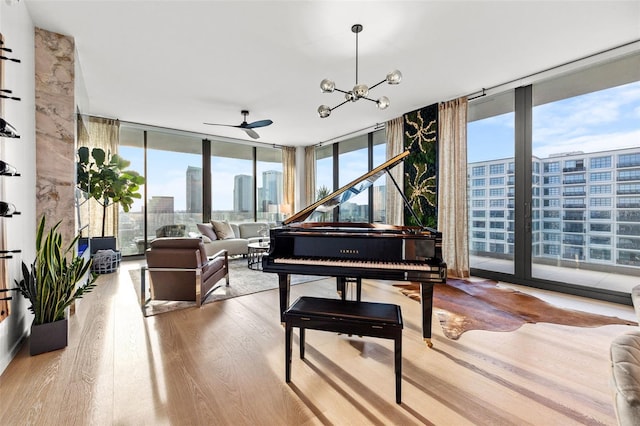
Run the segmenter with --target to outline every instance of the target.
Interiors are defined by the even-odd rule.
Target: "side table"
[[[257,242],[248,244],[247,263],[248,268],[254,270],[262,270],[262,258],[269,250],[269,242]]]

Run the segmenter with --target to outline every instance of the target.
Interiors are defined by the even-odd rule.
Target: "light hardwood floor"
[[[609,376],[608,348],[612,338],[633,328],[628,326],[577,328],[547,324],[526,325],[514,332],[467,331],[457,342],[445,338],[434,316],[434,349],[428,349],[420,337],[420,306],[384,282],[363,280],[363,299],[401,304],[405,325],[403,340],[403,404],[395,405],[392,340],[352,337],[310,330],[307,334],[306,360],[299,360],[296,330],[291,385],[284,382],[284,332],[279,320],[277,290],[272,290],[143,319],[127,269],[137,265],[125,262],[117,273],[100,276],[98,289],[79,302],[70,323],[69,345],[65,350],[29,357],[26,343],[0,378],[0,424],[5,425],[201,425],[403,425],[422,424],[445,425],[574,425],[616,425]],[[533,293],[557,304],[634,320],[633,308],[539,291]],[[331,279],[292,286],[292,300],[300,294],[335,297],[335,284]]]

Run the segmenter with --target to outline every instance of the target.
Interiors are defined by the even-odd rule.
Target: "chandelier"
[[[322,80],[320,84],[321,91],[324,93],[331,93],[335,91],[340,92],[345,94],[345,101],[332,108],[326,105],[321,105],[317,110],[320,117],[325,118],[331,114],[331,111],[343,105],[348,102],[355,102],[362,98],[376,103],[377,107],[382,110],[387,108],[390,104],[389,100],[385,95],[376,100],[368,97],[369,91],[385,82],[392,85],[400,84],[402,77],[400,70],[395,70],[387,74],[386,78],[370,87],[364,84],[359,84],[358,79],[358,34],[363,30],[363,26],[357,23],[351,27],[352,32],[356,34],[356,73],[355,84],[352,90],[346,91],[336,88],[334,81],[327,79]]]

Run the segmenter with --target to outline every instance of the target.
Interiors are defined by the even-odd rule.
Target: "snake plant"
[[[30,268],[22,261],[22,269],[23,279],[15,282],[21,294],[31,302],[30,309],[35,316],[33,324],[38,325],[53,322],[64,319],[66,309],[75,300],[90,292],[95,286],[97,275],[90,271],[91,261],[77,256],[75,247],[80,235],[75,237],[67,247],[63,248],[62,235],[58,230],[60,221],[45,234],[45,217],[43,216],[38,227],[36,239],[36,257]],[[77,283],[86,275],[86,282],[82,284]]]

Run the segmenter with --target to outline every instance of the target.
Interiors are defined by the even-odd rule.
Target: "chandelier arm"
[[[334,88],[334,91],[340,92],[346,94],[350,93],[351,92],[346,91],[336,88]]]
[[[339,104],[332,108],[329,109],[332,111],[349,102],[350,102],[349,100],[345,100],[345,101]]]
[[[361,97],[358,99],[364,99],[377,103],[377,100],[372,99],[367,97]]]
[[[387,81],[388,80],[384,79],[383,80],[375,84],[369,88],[369,90],[373,90],[372,89]]]

